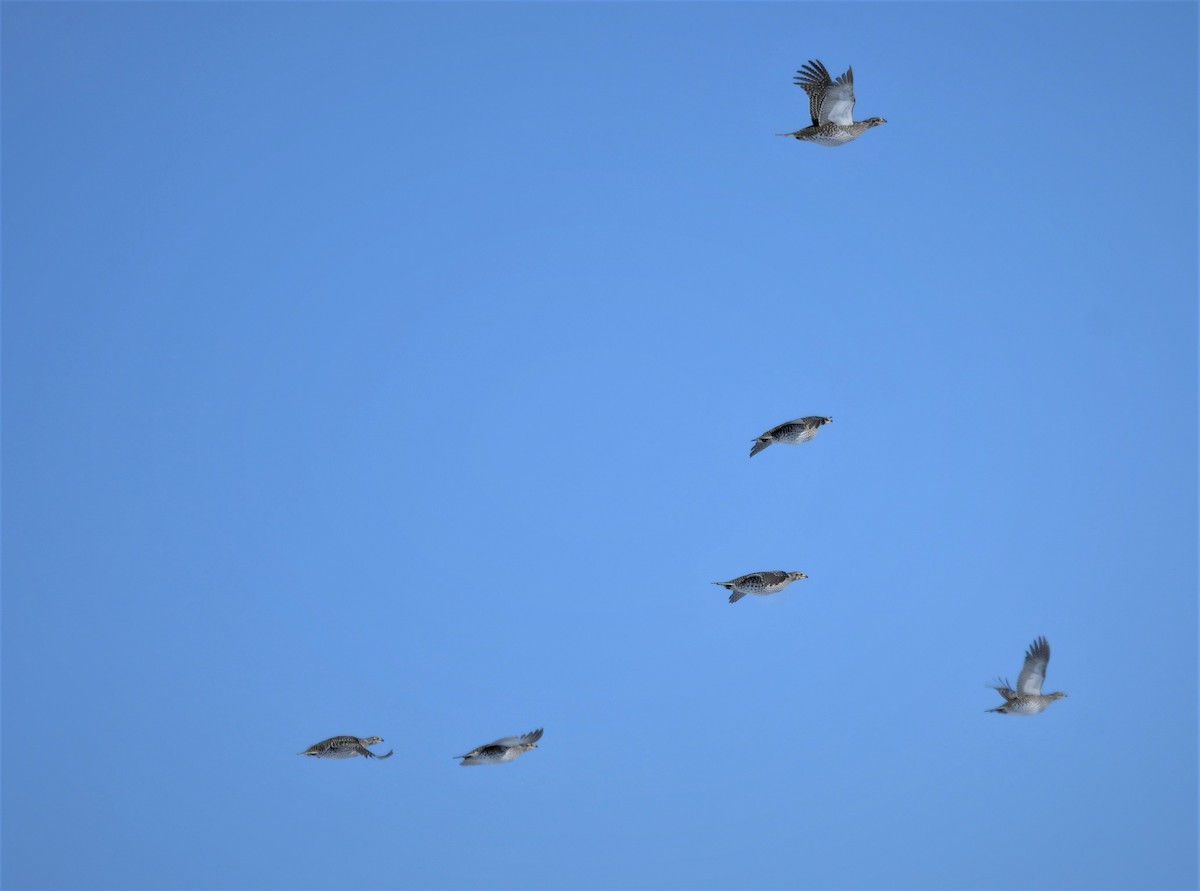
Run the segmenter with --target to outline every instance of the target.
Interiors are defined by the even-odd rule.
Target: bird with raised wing
[[[772,428],[755,439],[750,454],[751,458],[774,443],[789,444],[797,444],[807,442],[815,436],[821,426],[832,421],[832,417],[808,416],[789,421]]]
[[[383,742],[382,738],[375,736],[364,738],[346,735],[333,737],[314,744],[304,751],[297,754],[321,758],[340,759],[347,759],[361,755],[368,759],[375,758],[380,760],[388,758],[393,754],[394,749],[383,755],[377,755],[366,747]]]
[[[826,67],[818,60],[810,60],[795,74],[794,83],[802,87],[808,95],[812,125],[793,132],[778,134],[827,146],[840,146],[853,140],[869,129],[887,122],[883,117],[872,117],[855,123],[852,118],[855,99],[852,67],[836,79],[832,79]]]
[[[794,581],[808,577],[804,572],[766,571],[747,574],[725,582],[714,582],[713,584],[721,586],[730,591],[729,602],[733,604],[746,595],[766,596],[780,592]]]
[[[1054,701],[1065,698],[1067,694],[1060,692],[1045,694],[1041,692],[1050,655],[1050,646],[1044,637],[1038,637],[1027,650],[1023,667],[1018,678],[1017,686],[1015,691],[1006,679],[999,680],[993,687],[1006,701],[1004,705],[987,711],[1005,714],[1030,715],[1042,712]]]
[[[537,742],[545,732],[541,728],[519,737],[506,737],[476,748],[465,754],[453,757],[462,759],[460,766],[507,763],[533,748],[537,748]]]

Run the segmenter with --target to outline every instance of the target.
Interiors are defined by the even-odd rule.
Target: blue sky
[[[14,889],[1177,889],[1197,886],[1197,7],[1193,4],[3,4],[3,886]],[[811,57],[856,73],[857,115],[890,122],[835,150],[774,137],[808,123],[793,71]],[[997,717],[989,679],[1016,675],[1035,636],[1051,641],[1048,687],[1070,695],[1033,719]],[[545,726],[539,749],[506,766],[462,771],[450,757],[493,738]],[[809,573],[781,595],[731,604],[710,582],[765,568]],[[331,734],[382,735],[390,761],[322,762],[293,754]],[[746,458],[752,438],[776,423],[811,413],[835,418],[812,443]]]

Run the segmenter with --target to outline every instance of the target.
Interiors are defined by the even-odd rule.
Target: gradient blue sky
[[[1197,8],[1195,4],[7,4],[3,5],[3,886],[13,889],[1177,889],[1197,886]],[[808,123],[794,70],[809,57],[855,69],[859,117],[883,115],[889,124],[836,151],[773,136]],[[990,678],[1018,673],[1024,648],[1043,633],[1054,647],[1047,686],[1070,695],[1034,719],[997,717]],[[451,756],[488,740],[542,726],[542,747],[505,767],[461,770]],[[811,576],[779,596],[731,604],[710,582],[761,569],[801,569]],[[311,742],[341,733],[384,736],[391,761],[328,762],[294,756]],[[746,457],[753,436],[806,413],[835,418],[811,444]]]

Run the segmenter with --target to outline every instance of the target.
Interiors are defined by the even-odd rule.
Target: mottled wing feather
[[[1028,649],[1022,670],[1019,676],[1017,684],[1017,690],[1020,696],[1040,695],[1045,677],[1047,666],[1050,656],[1050,649],[1048,643],[1044,637],[1039,637]]]
[[[771,431],[771,435],[778,440],[785,442],[789,442],[795,439],[799,439],[806,429],[803,424],[796,422],[788,422],[775,428]]]
[[[772,586],[777,585],[783,582],[787,579],[787,573],[783,571],[767,571],[756,574],[762,582],[764,586]]]
[[[503,755],[509,747],[537,742],[542,736],[545,730],[539,729],[519,737],[505,737],[483,746],[477,748],[463,755],[454,756],[460,758],[497,758]]]
[[[804,89],[809,98],[810,110],[813,126],[818,126],[821,122],[819,116],[825,90],[832,81],[825,66],[818,60],[811,60],[801,67],[794,79],[794,83]]]
[[[782,438],[785,434],[789,432],[791,428],[797,427],[804,428],[806,419],[800,418],[785,422],[771,429],[767,435],[774,437],[778,437]]]
[[[770,430],[767,435],[780,439],[787,439],[792,433],[799,434],[811,431],[815,431],[828,420],[821,416],[807,416],[785,422]]]
[[[303,754],[312,754],[324,757],[338,750],[344,750],[351,749],[359,743],[358,738],[349,736],[336,736],[311,745]]]
[[[518,737],[508,737],[497,740],[490,745],[507,747],[535,743],[542,737],[544,730],[539,729]]]
[[[853,73],[851,67],[834,81],[823,64],[818,60],[811,60],[799,70],[794,80],[809,96],[811,117],[815,126],[833,123],[845,126],[852,123],[852,114],[855,101],[853,90]]]
[[[1008,702],[1017,697],[1016,691],[1012,689],[1010,682],[1006,679],[997,678],[996,682],[993,684],[993,688]]]

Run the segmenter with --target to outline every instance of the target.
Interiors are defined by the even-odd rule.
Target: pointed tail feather
[[[772,442],[769,438],[761,437],[754,441],[754,444],[750,452],[750,457],[753,457],[760,452],[769,446]]]

